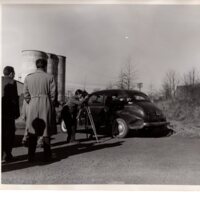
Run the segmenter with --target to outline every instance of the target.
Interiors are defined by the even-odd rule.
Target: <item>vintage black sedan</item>
[[[118,129],[118,133],[117,137],[123,138],[127,136],[130,132],[129,130],[152,129],[152,128],[165,129],[168,124],[166,118],[160,109],[158,108],[152,103],[147,95],[139,91],[135,90],[127,90],[113,89],[111,90],[103,90],[91,93],[88,97],[85,102],[85,106],[87,106],[90,108],[97,132],[102,128],[106,128],[108,125],[108,117],[106,117],[106,113],[108,109],[111,109],[111,114],[115,119],[117,123]],[[78,119],[78,129],[84,125],[85,127],[88,126],[88,118],[87,114],[83,108],[81,113]],[[62,120],[61,125],[61,131],[66,132],[65,123]],[[110,119],[109,122],[113,122]]]

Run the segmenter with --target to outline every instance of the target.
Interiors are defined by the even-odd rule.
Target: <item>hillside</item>
[[[161,101],[156,103],[159,108],[163,111],[167,118],[170,123],[170,127],[174,130],[174,135],[188,136],[191,137],[200,137],[200,102],[194,101],[189,101],[183,100],[185,101],[175,100],[169,100],[167,101]]]

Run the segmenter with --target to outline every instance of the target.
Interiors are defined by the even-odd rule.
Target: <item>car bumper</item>
[[[130,125],[129,126],[130,129],[140,129],[154,127],[161,127],[169,125],[169,122],[163,121],[165,122],[148,122],[138,121],[137,123]]]
[[[143,125],[143,127],[149,127],[160,126],[164,126],[169,125],[169,122],[151,122],[147,123],[149,122],[144,122]]]

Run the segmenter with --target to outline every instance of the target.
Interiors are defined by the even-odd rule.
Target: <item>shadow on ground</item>
[[[34,166],[41,166],[50,164],[67,158],[74,155],[95,151],[106,148],[109,148],[122,145],[122,144],[126,139],[131,138],[139,137],[140,138],[154,138],[167,137],[171,136],[174,132],[173,129],[167,128],[169,129],[163,130],[146,130],[130,131],[130,133],[128,137],[123,141],[115,140],[114,139],[112,143],[105,143],[105,142],[113,139],[108,135],[110,134],[102,134],[98,135],[99,144],[96,140],[97,139],[93,136],[90,140],[89,136],[91,136],[91,132],[88,133],[88,138],[86,134],[86,138],[79,139],[80,143],[78,144],[70,145],[72,144],[67,145],[65,141],[63,141],[55,143],[52,142],[52,152],[54,156],[54,157],[51,162],[43,162],[43,152],[36,152],[36,161],[31,163],[27,161],[27,154],[25,155],[16,156],[13,161],[13,162],[6,163],[2,163],[2,172],[6,172],[14,170],[22,169],[27,168]],[[23,145],[21,143],[23,135],[16,135],[15,143],[15,147],[19,147]],[[85,134],[84,131],[83,134]],[[51,139],[54,140],[54,138]]]
[[[143,130],[131,131],[128,137],[129,138],[137,137],[146,138],[153,138],[168,137],[172,136],[174,134],[174,130],[170,128],[168,128],[164,130],[155,129],[149,130],[151,129],[147,130]]]
[[[139,130],[129,130],[129,133],[127,137],[125,138],[132,138],[136,137],[141,138],[153,138],[168,137],[172,136],[175,132],[174,131],[171,127],[169,128],[155,128],[149,129],[143,130],[145,129]],[[101,135],[105,137],[111,137],[110,133],[111,132],[105,129],[103,129],[98,131],[98,135]],[[90,133],[87,134],[90,135],[92,134],[92,130],[90,130]]]
[[[150,129],[143,130],[145,129],[139,130],[129,130],[129,133],[127,137],[125,138],[132,138],[136,137],[141,138],[154,138],[165,137],[169,137],[173,135],[175,133],[173,129],[171,127],[169,128],[162,129],[158,128]],[[103,137],[111,137],[110,132],[104,129],[103,129],[98,132],[98,138],[100,134]],[[92,133],[93,137],[94,139],[94,133],[93,135],[92,132],[92,130],[89,131],[91,132],[87,134],[90,136]]]
[[[34,166],[40,166],[47,165],[52,163],[57,162],[63,159],[65,159],[71,156],[88,152],[96,151],[101,149],[108,148],[109,148],[122,145],[123,141],[118,141],[111,143],[106,143],[100,142],[98,143],[94,140],[89,143],[88,144],[88,140],[87,139],[87,143],[80,143],[75,145],[66,145],[66,142],[65,146],[55,148],[52,150],[53,156],[54,158],[49,162],[44,162],[42,161],[43,157],[43,152],[36,152],[36,161],[31,163],[27,161],[27,155],[21,155],[14,158],[13,162],[7,163],[3,163],[2,166],[2,172],[7,172],[9,171],[22,169]],[[58,142],[51,145],[55,147],[62,144],[65,144]],[[84,142],[84,140],[80,141]]]

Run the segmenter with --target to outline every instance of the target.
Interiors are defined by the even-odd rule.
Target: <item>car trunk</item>
[[[138,105],[144,110],[146,117],[145,116],[145,121],[150,122],[154,122],[165,121],[165,117],[163,116],[162,111],[155,106],[155,105],[150,102],[146,101],[138,101],[137,104]]]

